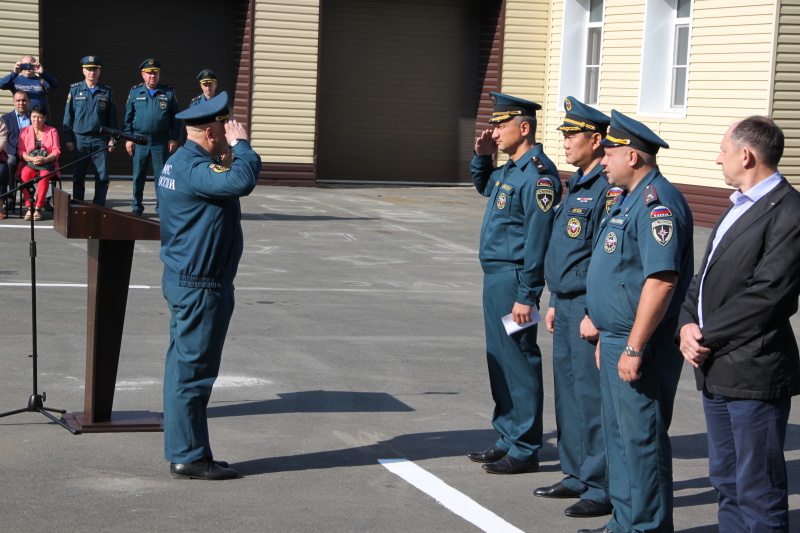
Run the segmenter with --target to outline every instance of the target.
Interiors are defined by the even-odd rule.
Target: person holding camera
[[[41,63],[36,62],[35,57],[28,55],[24,55],[14,66],[12,71],[0,81],[0,89],[4,90],[8,90],[14,93],[18,91],[23,91],[28,94],[31,106],[39,105],[47,109],[47,93],[59,87],[58,81],[52,76],[45,71]]]
[[[23,183],[32,180],[41,173],[46,174],[59,168],[58,159],[60,152],[59,136],[56,128],[45,124],[47,113],[44,107],[37,105],[32,107],[30,116],[31,124],[20,132],[18,147],[19,160],[27,162],[25,166],[20,166],[20,176]],[[27,188],[23,190],[25,205],[29,208],[24,220],[41,220],[41,210],[44,206],[50,178],[40,180],[37,186],[35,212],[33,211],[30,196]]]

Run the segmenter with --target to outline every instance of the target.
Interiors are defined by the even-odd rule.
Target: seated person
[[[9,177],[8,158],[6,154],[6,148],[8,137],[8,130],[5,121],[0,120],[0,196],[9,190],[10,181]],[[5,207],[5,210],[7,211],[9,203],[8,204],[9,198],[3,200],[1,206]],[[6,218],[7,212],[1,212],[0,213],[0,220]]]
[[[57,129],[45,124],[47,113],[44,107],[38,105],[31,107],[31,125],[24,128],[20,133],[18,145],[18,154],[20,162],[25,161],[25,165],[19,164],[18,171],[23,183],[31,180],[40,174],[44,175],[55,169],[59,169],[58,160],[60,153],[60,143]],[[50,177],[40,180],[37,186],[35,212],[32,211],[30,195],[27,189],[23,189],[25,205],[29,208],[24,220],[41,220],[41,210],[44,206],[50,181]]]

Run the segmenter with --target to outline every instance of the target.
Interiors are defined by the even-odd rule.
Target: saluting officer
[[[510,314],[517,324],[526,324],[538,306],[544,283],[544,258],[550,236],[555,204],[561,196],[562,188],[556,168],[543,152],[542,145],[535,142],[537,103],[497,93],[490,93],[494,101],[493,129],[483,131],[475,143],[475,155],[470,165],[473,181],[478,192],[489,198],[482,226],[479,256],[484,274],[483,302],[486,336],[486,348],[491,390],[495,405],[492,422],[500,437],[496,443],[483,451],[467,454],[470,460],[484,463],[485,471],[496,474],[517,474],[538,471],[538,451],[542,445],[542,388],[541,353],[536,341],[537,326],[533,325],[508,336],[501,318]],[[498,149],[509,156],[509,161],[499,168],[495,168],[492,156]]]
[[[568,196],[556,207],[552,233],[545,261],[545,276],[551,293],[550,304],[544,323],[553,335],[553,364],[556,420],[558,429],[558,449],[561,467],[566,477],[555,485],[534,489],[534,495],[551,498],[581,498],[578,502],[564,510],[567,516],[580,517],[602,516],[611,512],[606,471],[605,444],[602,433],[600,398],[600,377],[595,362],[594,353],[599,333],[586,314],[586,279],[596,231],[614,199],[623,190],[611,187],[600,162],[604,154],[602,143],[611,120],[608,116],[572,97],[567,97],[564,102],[566,113],[564,121],[557,129],[563,133],[566,162],[579,168],[567,182]]]
[[[84,200],[85,193],[85,178],[90,162],[95,165],[95,189],[93,204],[104,206],[110,181],[107,166],[108,155],[114,148],[114,143],[99,133],[101,127],[117,129],[117,114],[112,89],[99,81],[103,61],[99,57],[90,55],[83,58],[81,63],[85,79],[81,82],[73,83],[70,87],[63,120],[63,130],[66,148],[73,152],[73,157],[76,161],[73,172],[73,199]],[[108,148],[89,157],[86,156],[104,147]]]
[[[207,406],[220,365],[224,342],[234,307],[234,280],[243,248],[240,197],[249,195],[255,187],[261,167],[261,159],[249,144],[246,130],[231,117],[227,93],[223,92],[213,99],[183,111],[178,117],[186,122],[187,142],[166,163],[157,181],[156,193],[161,202],[161,259],[164,264],[162,291],[170,310],[170,341],[166,356],[163,392],[164,400],[164,456],[174,477],[188,479],[221,480],[235,478],[238,473],[224,462],[213,460],[207,425]],[[222,166],[216,161],[223,155],[228,155],[229,164]]]
[[[683,358],[673,341],[680,309],[693,272],[692,216],[684,197],[658,170],[656,152],[669,146],[645,125],[613,110],[610,128],[604,141],[605,155],[601,163],[606,169],[610,183],[630,192],[617,197],[610,214],[599,228],[587,278],[589,316],[601,333],[598,347],[610,498],[613,508],[612,517],[606,526],[589,532],[673,531],[673,495],[671,447],[668,432]]]
[[[202,92],[203,93],[191,99],[189,105],[191,107],[197,105],[214,97],[216,94],[218,83],[218,76],[211,70],[206,69],[197,74],[197,79],[200,85]]]
[[[161,172],[168,153],[172,153],[177,149],[180,132],[180,121],[174,116],[180,111],[173,87],[160,82],[161,63],[154,59],[147,59],[139,65],[144,82],[131,88],[126,105],[124,132],[147,137],[151,140],[147,146],[137,146],[131,141],[126,142],[126,150],[133,159],[133,193],[132,212],[140,216],[144,210],[143,201],[144,186],[148,169],[152,159],[154,176],[158,176]]]

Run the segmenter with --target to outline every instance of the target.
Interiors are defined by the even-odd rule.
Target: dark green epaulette
[[[532,161],[540,175],[549,175],[551,174],[550,170],[538,156],[533,156]]]
[[[84,82],[76,82],[72,84],[71,83],[70,88],[73,88],[78,86],[82,83]]]
[[[140,88],[144,86],[144,82],[140,83],[131,87],[131,90]]]
[[[201,96],[197,95],[199,96],[193,97],[190,101],[190,102],[194,102],[200,100]]]

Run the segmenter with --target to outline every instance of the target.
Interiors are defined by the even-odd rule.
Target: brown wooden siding
[[[501,86],[503,41],[505,12],[505,0],[483,0],[481,4],[479,54],[479,73],[478,93],[476,97],[476,137],[487,127],[493,111],[493,106],[488,96],[488,92],[499,92]]]

